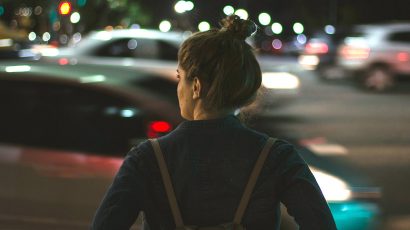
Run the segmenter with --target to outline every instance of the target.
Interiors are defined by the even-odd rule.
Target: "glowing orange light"
[[[71,3],[66,1],[64,1],[60,3],[59,8],[59,13],[62,15],[68,15],[71,11]]]
[[[347,46],[343,46],[340,51],[340,52],[345,59],[366,59],[369,57],[370,53],[370,49],[366,47],[359,47]]]

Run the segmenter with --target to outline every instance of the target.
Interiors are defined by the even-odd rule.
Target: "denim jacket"
[[[234,115],[223,118],[211,120],[187,121],[182,123],[172,132],[160,138],[159,142],[172,180],[177,200],[185,225],[210,226],[231,222],[233,218],[251,171],[268,137],[245,126]],[[247,230],[279,229],[280,221],[280,201],[286,206],[288,212],[295,220],[301,229],[336,229],[332,215],[317,183],[307,165],[292,145],[279,139],[272,147],[257,182],[242,221]],[[149,141],[145,141],[129,152],[96,213],[92,225],[92,229],[129,229],[135,221],[139,212],[144,211],[149,230],[167,230],[176,229],[153,149]]]

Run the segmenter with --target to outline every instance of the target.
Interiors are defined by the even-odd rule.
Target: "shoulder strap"
[[[184,226],[181,214],[178,205],[174,191],[169,173],[160,147],[157,139],[149,139],[153,147],[156,158],[158,162],[159,167],[165,188],[168,199],[174,219],[177,228],[183,228]],[[234,219],[233,224],[240,224],[254,187],[261,170],[270,150],[276,139],[272,138],[269,138],[266,143],[260,155],[259,156],[251,174],[237,210]]]
[[[265,161],[272,146],[275,143],[276,139],[269,137],[257,160],[246,186],[240,202],[235,215],[233,222],[235,224],[240,224],[245,211],[250,199],[253,190]]]
[[[163,156],[159,143],[157,139],[150,139],[150,141],[153,147],[154,151],[159,167],[164,185],[170,206],[174,219],[177,228],[180,227],[184,227],[184,226],[181,214],[179,209],[174,190],[172,184],[168,169]]]

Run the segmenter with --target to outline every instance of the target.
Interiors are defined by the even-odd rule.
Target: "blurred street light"
[[[203,21],[199,23],[198,27],[199,31],[206,31],[210,29],[210,24],[208,22],[204,21]]]
[[[282,25],[280,23],[274,22],[276,23],[273,23],[271,27],[272,31],[274,34],[278,34],[282,33],[283,29]]]
[[[159,27],[160,31],[165,32],[166,32],[170,31],[171,27],[172,27],[170,22],[166,20],[163,20],[159,25]]]
[[[260,23],[261,24],[266,26],[267,25],[271,22],[271,18],[269,14],[267,13],[261,13],[258,18]]]
[[[194,3],[190,1],[185,1],[181,0],[179,1],[175,4],[174,9],[176,12],[181,14],[186,12],[189,11],[193,10],[194,6]]]
[[[235,11],[233,7],[229,5],[228,5],[224,7],[223,10],[224,14],[226,15],[230,15],[234,13],[234,11]]]
[[[272,42],[272,46],[273,48],[278,50],[282,48],[282,41],[278,39],[274,39]]]
[[[51,37],[49,32],[45,32],[42,37],[43,41],[45,41],[45,42],[49,41]]]
[[[305,44],[307,42],[307,38],[304,34],[301,34],[297,35],[297,41],[301,44]]]
[[[70,19],[71,22],[74,23],[74,24],[79,22],[81,17],[80,18],[80,14],[77,12],[75,12],[71,14]]]
[[[35,32],[30,32],[28,36],[28,37],[30,41],[34,41],[35,40],[37,36]]]
[[[296,34],[300,34],[304,32],[304,28],[302,24],[298,22],[296,22],[295,24],[294,22],[293,29]]]
[[[249,16],[247,11],[243,9],[239,9],[235,11],[235,15],[239,16],[240,18],[245,20],[248,19],[248,15]]]
[[[326,25],[324,29],[327,34],[334,34],[335,32],[335,27],[331,25]]]

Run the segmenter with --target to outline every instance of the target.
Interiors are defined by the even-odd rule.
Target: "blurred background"
[[[246,41],[253,46],[263,72],[262,86],[255,102],[237,112],[238,116],[244,117],[247,125],[272,136],[288,140],[294,144],[311,168],[328,202],[340,230],[367,229],[410,230],[410,81],[410,2],[406,0],[374,1],[368,0],[285,0],[234,1],[222,0],[198,1],[130,0],[0,0],[0,229],[88,229],[94,213],[128,150],[145,139],[164,135],[176,128],[181,121],[176,95],[176,80],[177,54],[180,44],[193,33],[219,27],[218,21],[227,15],[235,14],[244,19],[251,18],[258,26],[258,31]],[[283,207],[281,229],[298,229]],[[132,228],[139,229],[141,222],[140,218]]]

